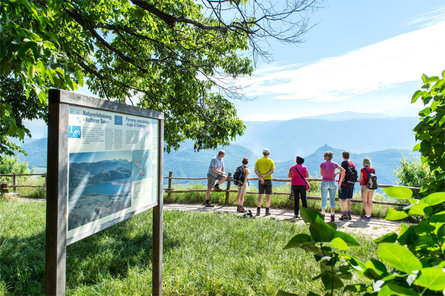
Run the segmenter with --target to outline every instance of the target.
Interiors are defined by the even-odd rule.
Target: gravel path
[[[362,236],[365,236],[374,239],[378,238],[388,233],[393,232],[399,233],[401,223],[397,222],[381,219],[373,219],[369,222],[364,221],[358,216],[353,215],[350,221],[339,221],[340,214],[336,214],[336,223],[338,227],[337,229],[341,231]],[[243,215],[236,212],[236,207],[232,206],[224,206],[216,205],[212,208],[208,208],[201,204],[164,204],[164,210],[178,210],[187,211],[210,212],[219,212],[232,213],[238,215]],[[263,209],[259,218],[264,219],[269,219],[286,220],[299,225],[305,225],[304,221],[300,219],[296,220],[292,219],[293,215],[293,211],[285,209],[271,209],[270,211],[271,215],[268,217],[264,217],[265,210]],[[256,208],[246,208],[246,210],[251,210],[255,215],[256,211]]]

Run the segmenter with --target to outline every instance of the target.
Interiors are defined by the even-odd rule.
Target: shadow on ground
[[[152,250],[152,224],[132,222],[132,218],[73,244],[67,247],[66,286],[73,288],[79,285],[95,285],[104,277],[124,278],[128,276],[129,268],[139,267],[151,270]],[[45,263],[45,231],[36,235],[25,238],[8,238],[0,237],[0,288],[6,291],[6,295],[44,295]],[[180,242],[169,239],[168,233],[164,232],[164,241],[163,246],[164,254],[174,247],[178,246]]]

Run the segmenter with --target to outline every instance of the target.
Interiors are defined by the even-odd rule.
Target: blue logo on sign
[[[67,128],[69,129],[68,138],[81,138],[81,127],[79,126],[71,126],[71,125]]]
[[[122,125],[123,121],[123,117],[118,115],[115,115],[115,125]]]

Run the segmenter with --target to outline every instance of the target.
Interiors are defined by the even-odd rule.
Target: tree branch
[[[160,10],[153,5],[146,2],[142,0],[130,0],[133,4],[143,9],[144,10],[149,12],[156,16],[162,20],[168,25],[172,27],[177,23],[185,23],[190,24],[205,30],[209,30],[220,31],[227,34],[228,28],[225,26],[212,26],[206,25],[191,19],[183,17],[179,17],[168,14]]]

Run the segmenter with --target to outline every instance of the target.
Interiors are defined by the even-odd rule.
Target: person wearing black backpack
[[[245,194],[246,194],[248,182],[247,180],[250,173],[250,171],[248,167],[247,166],[248,162],[248,158],[243,158],[242,163],[242,165],[238,167],[235,171],[234,178],[233,176],[234,182],[234,184],[237,185],[238,189],[237,200],[237,212],[242,213],[246,212],[245,208],[243,207],[244,199]]]
[[[371,176],[375,176],[375,170],[372,165],[370,158],[365,157],[363,161],[363,167],[360,172],[360,176],[359,181],[361,185],[361,193],[365,214],[360,217],[366,221],[370,221],[373,207],[373,203],[372,201],[375,189],[370,189],[368,184]]]
[[[338,194],[340,206],[342,210],[342,216],[338,219],[343,220],[351,220],[351,201],[353,196],[354,186],[357,179],[357,173],[355,164],[349,160],[350,155],[348,151],[343,151],[342,153],[343,161],[341,165],[345,170],[345,172],[341,174],[340,178],[339,187],[339,194]]]

